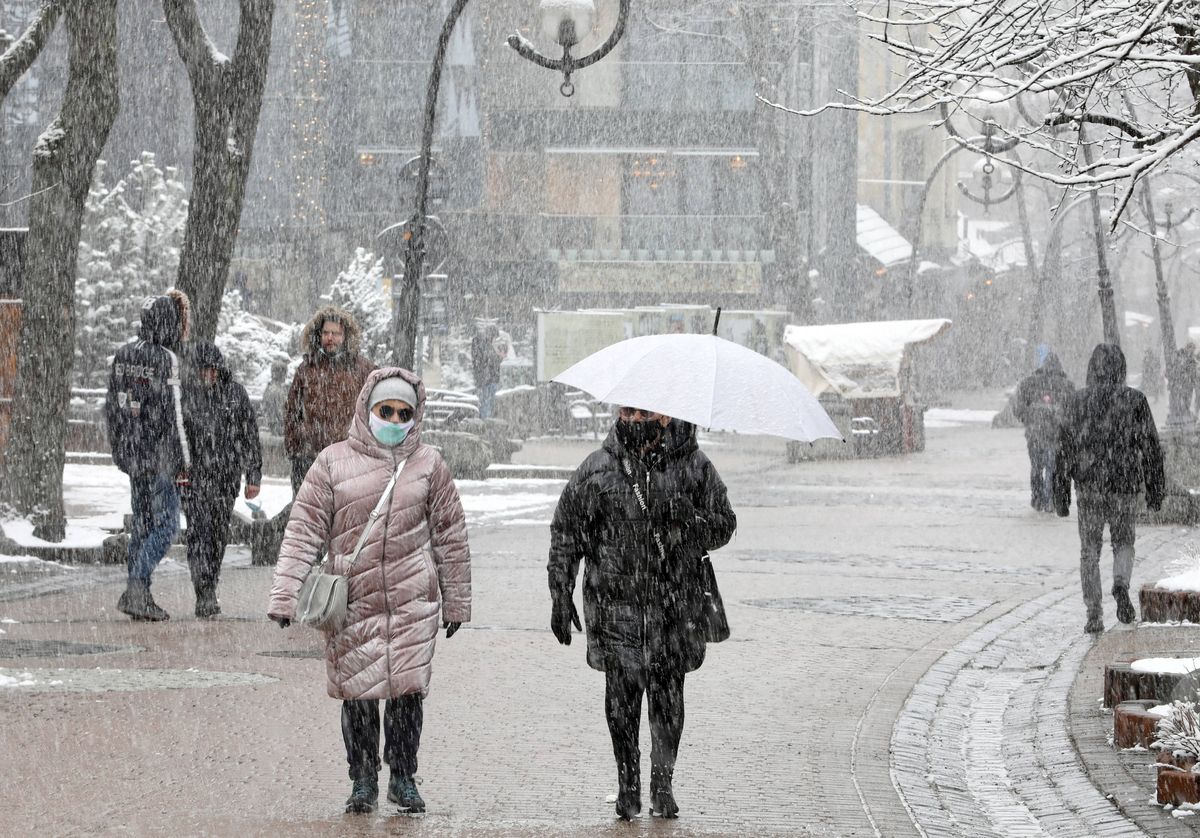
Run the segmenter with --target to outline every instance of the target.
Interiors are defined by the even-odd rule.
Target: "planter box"
[[[1173,690],[1185,676],[1179,673],[1155,672],[1134,672],[1130,663],[1106,664],[1104,675],[1104,707],[1111,709],[1125,701],[1150,700],[1156,705],[1171,702]]]
[[[1156,623],[1186,621],[1200,624],[1200,591],[1174,591],[1161,589],[1149,584],[1141,588],[1139,594],[1141,621]]]
[[[1173,768],[1161,768],[1158,773],[1156,798],[1159,804],[1179,805],[1185,803],[1194,804],[1200,802],[1200,774]]]
[[[1147,711],[1159,703],[1151,700],[1122,701],[1114,710],[1114,746],[1121,749],[1141,746],[1148,749],[1156,742],[1156,724],[1162,717]]]

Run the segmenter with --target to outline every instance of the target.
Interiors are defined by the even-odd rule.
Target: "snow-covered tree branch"
[[[29,68],[40,54],[53,31],[66,4],[66,0],[44,0],[32,21],[21,36],[16,39],[0,57],[0,100],[4,99],[18,80]]]
[[[1012,120],[997,120],[1000,131],[1043,153],[1031,167],[1032,172],[1062,186],[1090,186],[1137,178],[1170,159],[1200,134],[1200,3],[1195,0],[998,0],[984,4],[963,0],[857,0],[859,19],[869,36],[903,61],[904,69],[884,94],[870,99],[847,95],[808,112],[779,101],[767,103],[806,114],[835,107],[877,114],[931,113],[938,124],[973,115],[976,129],[960,131],[960,142],[976,133],[988,113],[999,108],[1014,111]],[[1079,150],[1078,129],[1082,123],[1101,129],[1092,133],[1094,161],[1088,164]]]

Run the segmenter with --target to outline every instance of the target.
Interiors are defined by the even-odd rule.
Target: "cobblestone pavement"
[[[462,488],[479,513],[471,528],[475,591],[474,621],[438,648],[418,771],[429,814],[408,818],[386,805],[373,817],[346,816],[340,811],[348,788],[335,703],[326,698],[316,639],[300,629],[279,630],[262,617],[271,571],[250,566],[240,548],[230,550],[221,584],[222,620],[194,621],[187,572],[174,560],[156,575],[155,595],[175,618],[160,625],[131,624],[113,610],[123,580],[113,567],[53,571],[53,586],[27,570],[0,585],[0,648],[0,675],[34,683],[0,687],[0,711],[5,721],[0,811],[11,834],[548,836],[645,835],[941,836],[1158,834],[1147,817],[1190,830],[1145,802],[1147,793],[1103,744],[1094,668],[1128,650],[1132,638],[1171,630],[1112,630],[1095,645],[1083,637],[1075,525],[1030,511],[1021,432],[966,427],[931,430],[926,454],[900,459],[787,465],[782,441],[719,437],[704,443],[728,483],[739,518],[739,535],[714,558],[734,633],[687,682],[687,725],[676,775],[682,818],[618,823],[611,813],[615,779],[603,713],[603,677],[585,667],[583,639],[564,649],[548,634],[545,571],[549,516],[560,483],[519,485],[520,502],[505,510],[503,485]],[[1186,550],[1191,533],[1162,527],[1142,531],[1135,583],[1146,581]],[[529,443],[521,455],[529,463],[571,466],[584,457],[594,442]],[[1145,812],[1135,813],[1121,801],[1141,796]],[[87,691],[62,691],[66,683],[90,685]]]

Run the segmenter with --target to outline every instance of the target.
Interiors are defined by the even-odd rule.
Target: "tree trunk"
[[[181,250],[177,286],[192,299],[193,337],[206,340],[214,338],[241,215],[266,78],[275,0],[241,0],[237,43],[232,61],[216,54],[197,16],[194,0],[162,0],[167,22],[189,75],[194,99],[195,119],[194,173],[184,243]]]
[[[74,301],[76,265],[83,211],[96,163],[118,111],[116,0],[70,0],[65,9],[69,41],[69,74],[60,112],[38,141],[33,157],[22,327],[18,347],[18,377],[2,484],[6,500],[20,514],[34,517],[35,535],[47,541],[61,541],[65,534],[65,515],[62,497],[62,477],[75,326]]]

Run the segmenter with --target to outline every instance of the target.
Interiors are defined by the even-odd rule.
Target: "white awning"
[[[886,268],[911,259],[913,249],[910,243],[871,207],[859,204],[857,208],[857,244]]]
[[[901,368],[907,348],[930,340],[951,327],[949,319],[868,322],[811,326],[787,325],[784,332],[784,343],[790,369],[815,396],[831,390],[845,398],[881,398],[901,395]]]

